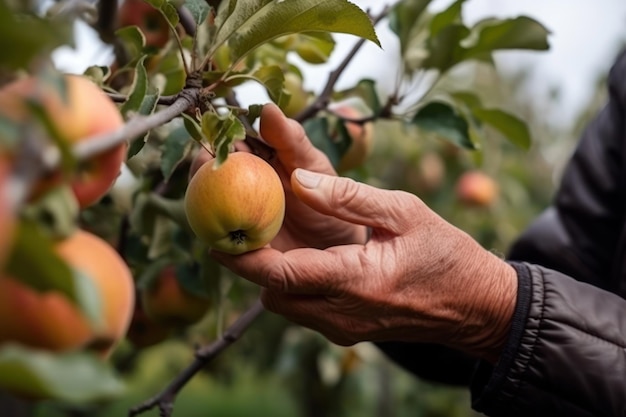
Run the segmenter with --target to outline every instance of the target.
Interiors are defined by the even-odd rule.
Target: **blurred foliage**
[[[373,123],[373,149],[361,166],[341,174],[384,188],[405,190],[419,196],[436,212],[477,239],[485,247],[503,255],[517,235],[551,200],[559,167],[554,161],[569,153],[581,126],[556,127],[519,93],[525,77],[506,79],[493,66],[493,53],[502,49],[546,50],[547,31],[538,22],[523,16],[511,19],[490,19],[469,27],[462,21],[462,0],[436,12],[428,8],[429,1],[405,0],[393,11],[390,24],[402,44],[396,67],[402,68],[394,91],[380,91],[372,80],[356,80],[354,87],[331,93],[328,101],[357,103],[373,121],[352,121],[357,124]],[[317,334],[291,324],[280,317],[265,312],[239,341],[214,360],[184,388],[175,405],[174,416],[275,417],[472,417],[468,390],[422,382],[387,360],[368,342],[346,348],[334,346]],[[180,29],[175,7],[187,3],[195,23],[207,22],[208,10],[204,1],[148,1],[162,12],[172,29],[170,41],[155,51],[140,25],[118,29],[115,42],[116,62],[109,67],[90,67],[85,73],[107,91],[130,96],[121,109],[124,116],[154,113],[160,95],[177,94],[184,86],[186,66],[202,60],[189,51],[215,53],[204,63],[203,86],[221,83],[213,92],[222,99],[248,82],[261,83],[269,99],[286,108],[295,91],[288,89],[284,74],[303,75],[292,59],[295,54],[311,65],[325,63],[334,51],[335,41],[329,33],[294,33],[307,17],[288,23],[294,3],[286,2],[279,11],[280,24],[272,25],[268,10],[239,10],[239,15],[223,6],[214,18],[219,22],[235,16],[213,44],[206,41],[216,34],[214,25],[199,25],[197,36],[186,36]],[[153,274],[151,267],[160,262],[200,262],[203,254],[180,220],[180,202],[187,183],[191,161],[202,144],[224,151],[248,128],[232,107],[216,99],[214,105],[226,114],[198,118],[191,115],[151,131],[130,147],[124,177],[98,204],[80,212],[80,226],[106,239],[124,255],[137,281]],[[114,400],[78,405],[65,401],[27,402],[0,395],[0,415],[15,417],[116,417],[126,415],[129,409],[156,394],[193,359],[193,347],[214,342],[257,296],[259,289],[215,265],[202,262],[202,278],[211,278],[209,291],[217,306],[200,323],[176,330],[163,341],[145,348],[128,339],[115,351],[111,365],[128,389]],[[7,65],[25,70],[60,42],[68,42],[66,22],[50,26],[37,14],[27,14],[27,28],[48,33],[47,42],[33,43],[31,32],[17,30],[17,20],[7,15],[0,17],[2,38],[14,37],[29,47],[14,56],[15,45],[5,51]],[[337,165],[352,143],[348,122],[329,106],[303,121],[312,139]],[[486,207],[469,207],[459,200],[456,188],[461,174],[478,168],[496,182],[499,190],[494,201]],[[364,16],[349,5],[329,2],[323,13],[355,13],[343,28],[330,19],[312,29],[345,31],[377,41],[375,34],[359,23]],[[603,100],[600,79],[597,94],[579,120],[586,120]],[[229,46],[225,37],[248,25]],[[312,93],[301,91],[304,105],[316,100]],[[250,123],[255,123],[255,107],[247,108]],[[315,7],[317,2],[309,0],[299,3]],[[429,84],[432,71],[439,73]],[[158,416],[156,409],[144,415]]]

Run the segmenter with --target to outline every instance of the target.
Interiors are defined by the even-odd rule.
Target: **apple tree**
[[[242,162],[216,199],[185,204],[190,182],[210,163],[216,172],[234,162],[233,152],[245,150],[260,161],[274,158],[274,151],[258,133],[258,120],[263,103],[274,102],[287,115],[302,123],[315,146],[325,152],[340,174],[370,181],[387,160],[373,148],[407,149],[417,143],[435,143],[446,152],[421,157],[412,175],[416,193],[427,193],[436,188],[448,159],[469,154],[475,164],[490,146],[508,146],[520,151],[531,147],[530,132],[524,120],[488,99],[467,78],[467,66],[492,67],[496,50],[547,50],[547,30],[531,17],[491,18],[469,25],[463,20],[463,0],[455,0],[441,10],[433,10],[428,0],[391,1],[374,13],[346,0],[127,0],[119,1],[59,0],[51,2],[0,0],[0,268],[0,390],[28,405],[53,402],[68,410],[97,410],[126,396],[135,364],[148,349],[174,339],[184,344],[190,363],[179,363],[173,379],[159,381],[162,391],[129,410],[133,416],[158,407],[163,415],[171,415],[177,395],[200,372],[222,372],[229,347],[265,320],[257,288],[221,268],[206,252],[215,245],[210,233],[199,233],[194,224],[213,224],[215,218],[205,213],[221,210],[227,218],[235,213],[234,191],[249,181],[243,173],[256,169],[253,162]],[[398,55],[389,58],[393,88],[382,88],[374,78],[355,79],[350,87],[337,87],[366,42],[383,48],[376,31],[386,24],[398,45]],[[108,65],[91,65],[78,75],[62,74],[52,56],[57,47],[75,45],[75,23],[86,24],[114,54]],[[496,190],[489,181],[470,181],[458,193],[475,206],[488,206]],[[255,349],[266,361],[293,326],[281,322]],[[329,72],[315,69],[336,56],[337,34],[350,35],[353,45]],[[354,350],[347,349],[333,359],[346,374],[358,361]],[[329,345],[306,335],[314,364]],[[262,90],[245,106],[240,99],[251,84]],[[308,406],[314,416],[326,415],[310,395]],[[317,384],[317,389],[330,401],[337,392]],[[315,74],[316,91],[310,90],[309,74]],[[269,200],[259,194],[253,204],[267,204]]]

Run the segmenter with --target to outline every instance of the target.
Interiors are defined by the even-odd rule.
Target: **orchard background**
[[[389,362],[368,342],[342,348],[259,308],[258,288],[221,268],[206,255],[206,246],[190,232],[182,202],[189,179],[211,151],[220,163],[243,142],[263,159],[273,156],[256,131],[260,105],[272,101],[303,124],[314,143],[328,155],[340,174],[381,187],[414,192],[437,212],[501,254],[527,223],[549,203],[561,166],[584,123],[603,102],[603,78],[597,79],[597,91],[571,123],[554,123],[546,116],[559,111],[558,93],[539,104],[525,93],[528,73],[502,74],[493,56],[515,50],[540,55],[550,48],[549,27],[525,15],[499,16],[469,23],[463,11],[472,1],[437,2],[406,0],[381,4],[370,12],[365,2],[302,0],[144,0],[107,1],[65,0],[51,2],[0,0],[0,321],[0,416],[23,417],[158,415],[192,416],[472,416],[467,391],[419,381]],[[62,76],[57,49],[81,41],[72,29],[79,20],[114,52],[108,62],[88,65],[80,81]],[[386,78],[351,73],[351,64],[373,47],[385,52]],[[98,277],[110,283],[128,272],[129,289],[114,283],[112,292],[104,291]],[[99,179],[106,187],[95,199],[85,198],[78,183],[91,192]],[[124,164],[101,162],[114,153],[120,154]],[[87,234],[105,245],[103,249],[88,239],[68,244]],[[26,79],[36,87],[11,88]],[[130,323],[113,316],[126,312]]]

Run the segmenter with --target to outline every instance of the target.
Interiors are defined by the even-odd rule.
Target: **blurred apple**
[[[117,107],[96,84],[85,77],[73,75],[65,75],[65,91],[34,77],[21,78],[6,85],[0,91],[0,115],[16,122],[26,125],[40,122],[29,107],[27,102],[32,101],[41,106],[60,137],[70,145],[93,138],[96,135],[109,133],[121,127],[124,121]],[[82,162],[69,180],[81,208],[94,204],[110,189],[118,175],[126,154],[126,144],[123,143]],[[54,175],[49,179],[41,182],[36,189],[34,197],[43,193],[61,181],[60,175]]]
[[[302,79],[296,74],[292,72],[287,72],[285,75],[285,88],[291,95],[289,102],[282,109],[285,115],[291,118],[297,115],[306,108],[309,98],[309,93],[304,88]]]
[[[151,48],[158,49],[162,48],[168,42],[170,34],[170,28],[164,16],[156,9],[147,2],[143,0],[125,0],[118,11],[118,27],[137,26],[145,36],[146,46]]]
[[[349,147],[342,156],[336,168],[337,172],[342,173],[354,169],[363,165],[371,153],[373,147],[374,129],[373,123],[369,121],[361,123],[346,121],[345,126],[351,139],[351,143]],[[341,104],[336,106],[332,107],[332,112],[340,117],[353,120],[358,120],[367,116],[358,109],[348,104]]]
[[[477,170],[472,170],[462,174],[456,185],[456,195],[459,201],[468,206],[483,207],[488,207],[494,202],[498,195],[498,186],[493,178],[481,171]]]
[[[164,326],[179,327],[187,326],[195,323],[202,319],[211,307],[211,301],[208,296],[204,297],[193,294],[185,289],[180,283],[176,275],[176,268],[172,265],[163,269],[150,287],[141,291],[141,301],[142,307],[148,318],[156,323]]]

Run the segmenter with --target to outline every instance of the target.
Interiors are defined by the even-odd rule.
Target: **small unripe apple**
[[[358,167],[364,164],[371,152],[373,147],[374,127],[371,121],[366,122],[362,124],[354,122],[346,121],[345,126],[352,141],[347,151],[343,154],[336,168],[337,172],[342,173]],[[356,108],[348,105],[342,105],[333,108],[333,112],[339,116],[349,119],[360,119],[365,116]]]
[[[58,352],[87,348],[97,352],[106,357],[126,334],[133,313],[135,298],[134,282],[129,269],[117,252],[109,245],[96,236],[83,231],[79,231],[55,245],[55,251],[69,266],[82,272],[81,276],[92,281],[99,296],[101,307],[102,326],[93,326],[74,303],[69,300],[62,294],[55,291],[39,292],[25,284],[11,277],[0,275],[0,344],[13,342],[36,348]]]
[[[266,161],[248,152],[235,152],[230,154],[225,162],[216,169],[214,159],[202,165],[189,183],[185,198],[185,209],[190,226],[198,238],[211,248],[231,254],[239,254],[263,247],[275,237],[281,228],[285,211],[285,194],[280,178],[276,172]]]
[[[302,79],[296,74],[292,72],[287,72],[285,75],[285,88],[291,95],[289,102],[282,109],[284,113],[287,117],[294,117],[300,113],[308,105],[309,95],[304,89]]]
[[[169,266],[164,268],[149,288],[144,289],[141,294],[141,300],[143,309],[148,317],[156,323],[166,326],[177,327],[184,327],[195,323],[202,319],[208,311],[211,306],[211,300],[207,297],[202,297],[191,293],[184,288],[180,283],[176,275],[176,271],[174,266]]]
[[[456,195],[459,201],[468,206],[483,207],[488,207],[494,202],[498,194],[498,187],[494,179],[483,172],[478,170],[472,170],[462,174],[457,183],[456,188]]]
[[[65,99],[57,88],[33,77],[20,78],[0,89],[0,115],[19,123],[39,123],[36,118],[27,107],[27,100],[33,100],[41,105],[60,136],[70,145],[89,139],[96,135],[109,133],[121,127],[124,121],[117,107],[98,86],[85,77],[67,74],[64,78],[66,83]],[[94,204],[110,189],[118,175],[126,154],[126,144],[120,144],[81,163],[77,171],[69,180],[81,208]],[[60,175],[53,175],[51,179],[41,182],[36,188],[35,197],[61,181]]]
[[[170,29],[164,16],[156,9],[147,2],[143,0],[125,0],[118,12],[118,27],[137,26],[145,36],[146,46],[153,48],[160,49],[168,42],[170,34]]]

